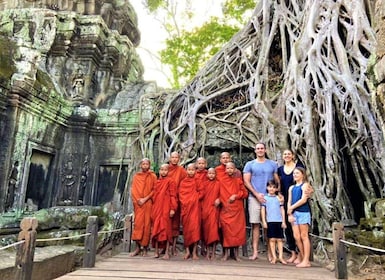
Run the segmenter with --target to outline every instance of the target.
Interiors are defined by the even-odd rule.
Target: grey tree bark
[[[240,150],[253,147],[257,141],[264,141],[270,150],[270,158],[275,159],[286,146],[293,149],[301,161],[306,165],[311,183],[315,189],[313,200],[313,215],[316,228],[321,232],[330,232],[333,221],[357,219],[356,206],[363,206],[364,201],[383,196],[385,168],[384,140],[380,122],[372,103],[373,86],[370,80],[370,61],[375,60],[376,37],[372,26],[370,1],[356,0],[326,0],[320,1],[302,0],[260,0],[248,24],[223,47],[185,88],[172,95],[146,95],[141,98],[143,103],[150,102],[158,105],[159,111],[154,110],[153,119],[142,124],[140,140],[141,150],[152,150],[154,143],[158,143],[159,161],[166,159],[173,150],[181,150],[186,163],[203,155],[212,135],[237,144]]]

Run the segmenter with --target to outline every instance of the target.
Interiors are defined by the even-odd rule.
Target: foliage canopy
[[[255,0],[226,0],[222,5],[223,18],[216,17],[212,17],[200,26],[190,30],[184,26],[187,22],[181,22],[191,20],[193,11],[192,13],[191,1],[185,0],[184,11],[178,11],[178,6],[176,1],[168,0],[146,0],[145,4],[148,10],[155,15],[164,14],[162,24],[170,36],[165,42],[165,48],[160,51],[160,59],[162,64],[170,66],[171,74],[169,81],[173,88],[179,88],[192,79],[203,65],[229,41],[234,34],[240,30],[248,19],[247,14],[250,13],[255,6]],[[182,13],[180,20],[177,13]]]

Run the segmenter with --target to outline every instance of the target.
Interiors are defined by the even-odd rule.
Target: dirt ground
[[[378,265],[374,264],[364,268],[360,269],[358,273],[349,272],[349,280],[385,280],[385,273],[384,269],[382,265]]]

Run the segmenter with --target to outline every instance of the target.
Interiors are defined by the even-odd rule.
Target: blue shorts
[[[294,211],[293,214],[294,219],[293,225],[296,225],[307,224],[311,225],[311,217],[310,212],[304,212]]]
[[[271,238],[284,239],[284,235],[282,226],[282,222],[268,222],[267,225],[267,238]]]

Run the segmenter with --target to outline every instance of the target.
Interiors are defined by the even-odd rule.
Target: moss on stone
[[[12,61],[12,54],[15,49],[15,47],[14,43],[7,38],[0,36],[0,50],[1,48],[0,57],[0,81],[3,85],[8,87],[9,84],[11,79],[12,74],[16,71],[16,69]]]

